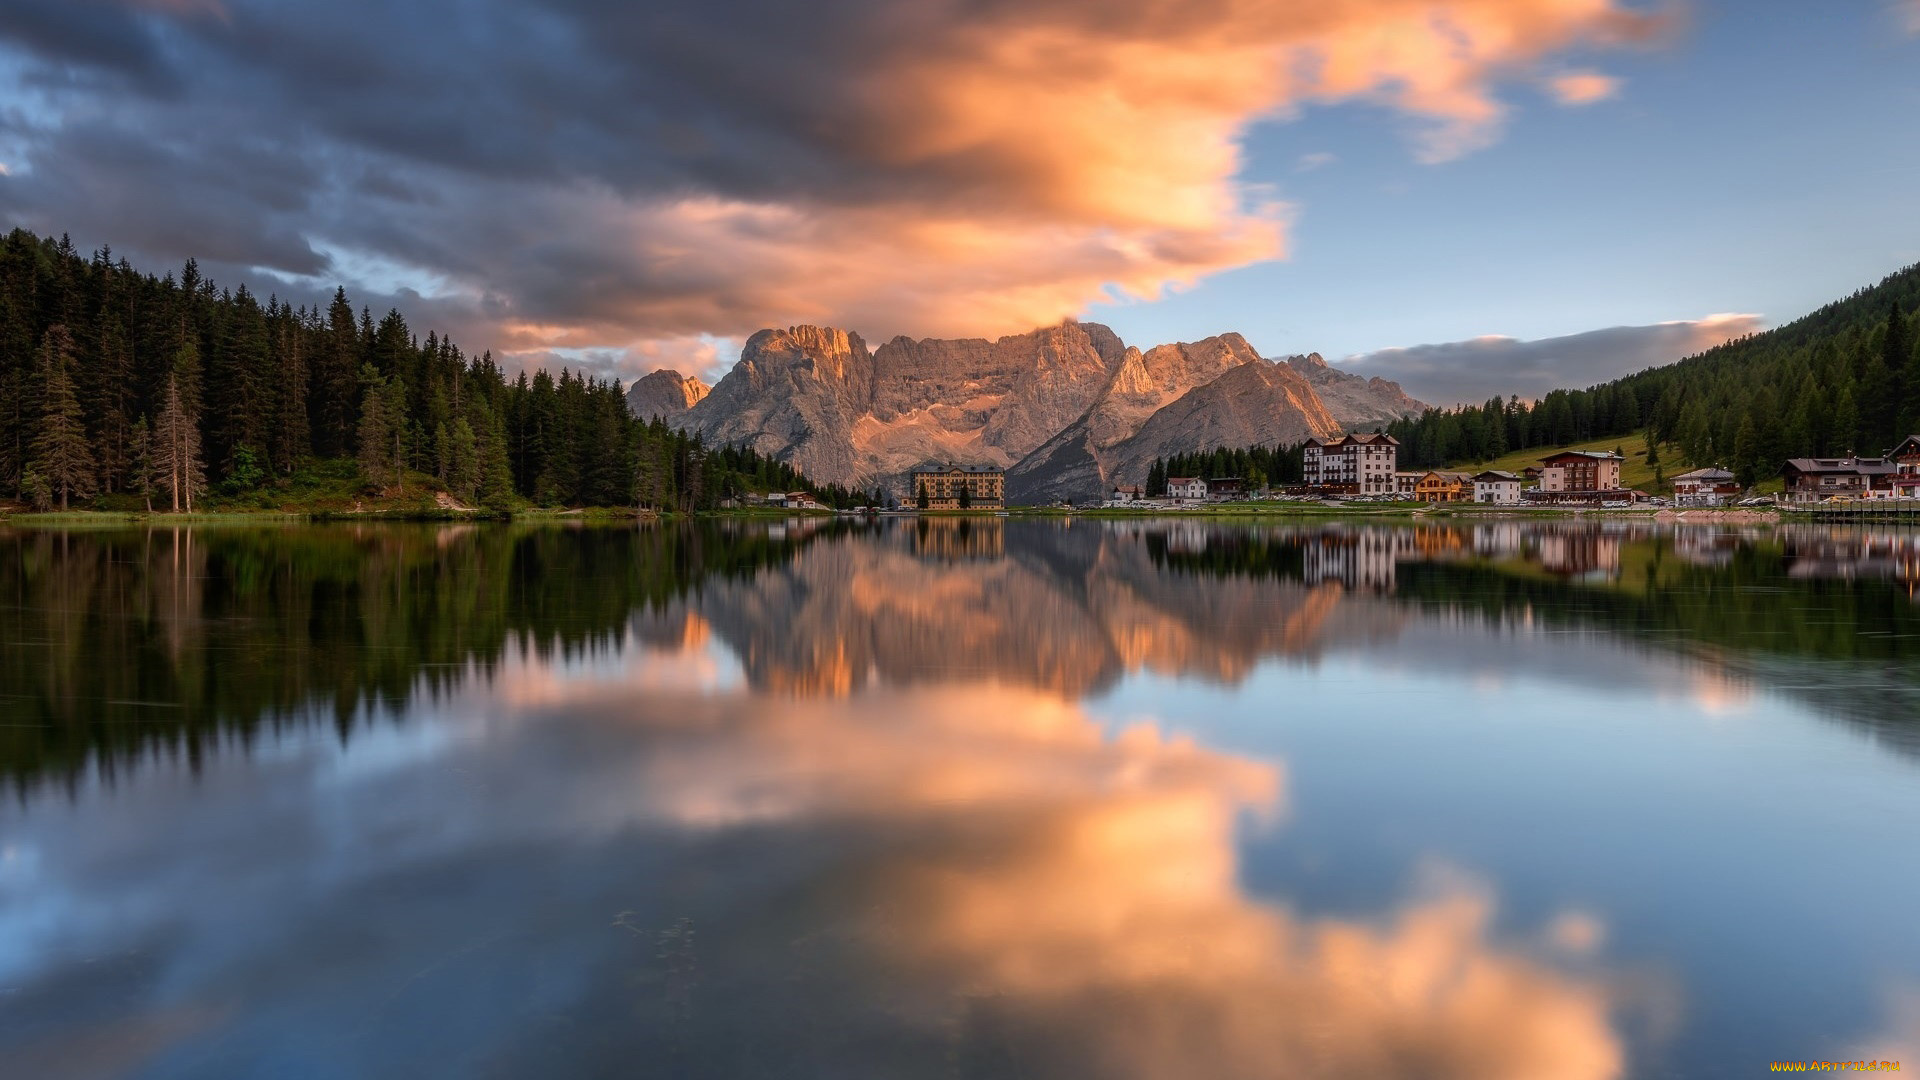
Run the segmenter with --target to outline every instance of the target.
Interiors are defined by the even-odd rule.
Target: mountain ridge
[[[873,350],[854,331],[805,325],[762,330],[749,337],[735,366],[705,392],[693,391],[680,374],[655,372],[636,382],[629,399],[714,444],[748,445],[823,482],[888,486],[903,495],[905,474],[925,462],[950,462],[1007,469],[1011,501],[1095,498],[1165,452],[1330,435],[1417,414],[1425,408],[1392,383],[1331,369],[1317,353],[1269,361],[1236,332],[1139,350],[1100,323],[1069,321],[991,340],[894,337]]]

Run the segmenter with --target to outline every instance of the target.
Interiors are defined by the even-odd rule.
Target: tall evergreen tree
[[[205,492],[206,480],[202,459],[198,420],[188,406],[180,389],[183,380],[176,371],[167,376],[153,432],[153,453],[155,472],[169,494],[172,512],[192,511],[195,496]]]
[[[129,467],[126,486],[130,492],[141,497],[148,512],[153,510],[152,500],[156,485],[155,458],[153,442],[147,418],[143,415],[131,426],[129,440]]]
[[[69,508],[71,498],[90,498],[96,489],[93,454],[86,429],[83,409],[74,384],[72,368],[73,339],[64,325],[50,327],[43,339],[38,358],[40,381],[40,414],[38,430],[32,444],[29,467],[57,498],[62,511]]]

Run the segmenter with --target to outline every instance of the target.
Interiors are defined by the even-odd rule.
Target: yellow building
[[[978,508],[1000,508],[1004,503],[1004,471],[996,468],[947,466],[914,470],[911,475],[911,505],[928,509],[960,509],[964,500],[968,506]]]
[[[1414,495],[1417,501],[1432,503],[1463,501],[1471,498],[1470,478],[1465,473],[1429,471],[1420,478],[1415,487]]]

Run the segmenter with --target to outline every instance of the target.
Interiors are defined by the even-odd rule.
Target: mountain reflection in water
[[[346,738],[371,700],[396,712],[471,668],[486,671],[515,639],[560,652],[679,635],[688,620],[710,625],[757,691],[845,695],[860,687],[988,680],[1079,698],[1140,669],[1234,683],[1269,658],[1311,659],[1332,650],[1387,650],[1390,663],[1483,663],[1499,671],[1556,670],[1576,680],[1602,665],[1566,663],[1562,643],[1501,628],[1544,626],[1594,632],[1607,648],[1658,646],[1657,677],[1778,685],[1901,746],[1919,750],[1920,603],[1914,602],[1920,535],[1906,531],[1814,528],[1662,528],[1642,522],[1513,522],[1419,526],[1232,527],[1189,522],[1038,523],[942,518],[865,527],[809,518],[773,525],[550,529],[385,526],[73,532],[0,529],[0,590],[17,601],[0,611],[0,676],[12,721],[0,737],[0,770],[17,782],[121,767],[156,745],[196,762],[213,737],[238,738],[323,711]]]
[[[1826,684],[1873,688],[1833,714],[1885,745],[1911,749],[1912,660],[1920,637],[1907,534],[1554,522],[1379,528],[928,519],[647,528],[333,527],[92,532],[0,531],[1,761],[16,790],[0,862],[0,1055],[31,1076],[501,1075],[1598,1078],[1626,1074],[1639,1018],[1673,1008],[1665,981],[1606,963],[1607,922],[1564,903],[1519,926],[1499,922],[1499,884],[1432,866],[1410,900],[1313,916],[1245,885],[1244,837],[1288,829],[1291,766],[1140,723],[1108,723],[1088,704],[1142,674],[1233,690],[1273,663],[1311,667],[1342,658],[1455,680],[1527,678],[1600,696],[1625,683],[1702,707],[1773,693],[1817,703]]]

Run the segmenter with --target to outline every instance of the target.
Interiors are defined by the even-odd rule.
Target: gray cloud
[[[1112,289],[1138,297],[1282,252],[1282,213],[1240,182],[1240,142],[1250,125],[1300,105],[1349,99],[1385,103],[1420,121],[1423,158],[1463,152],[1496,136],[1505,114],[1491,87],[1575,48],[1625,44],[1657,32],[1661,21],[1600,1],[1572,6],[1547,0],[1403,0],[1317,5],[1220,0],[1204,16],[1153,0],[986,0],[958,5],[934,0],[656,0],[642,5],[608,0],[340,0],[321,11],[260,0],[9,0],[0,26],[0,220],[115,248],[158,269],[194,255],[215,279],[314,300],[339,282],[376,307],[394,300],[469,344],[530,356],[547,349],[631,350],[641,343],[805,321],[858,325],[874,333],[1009,332],[1074,313]]]
[[[1348,357],[1341,366],[1360,374],[1396,380],[1413,397],[1439,405],[1474,403],[1517,394],[1524,399],[1536,399],[1553,390],[1583,388],[1653,366],[1665,365],[1726,341],[1765,328],[1762,317],[1748,314],[1718,314],[1698,320],[1606,328],[1567,336],[1527,341],[1494,335],[1462,341],[1386,349]]]

